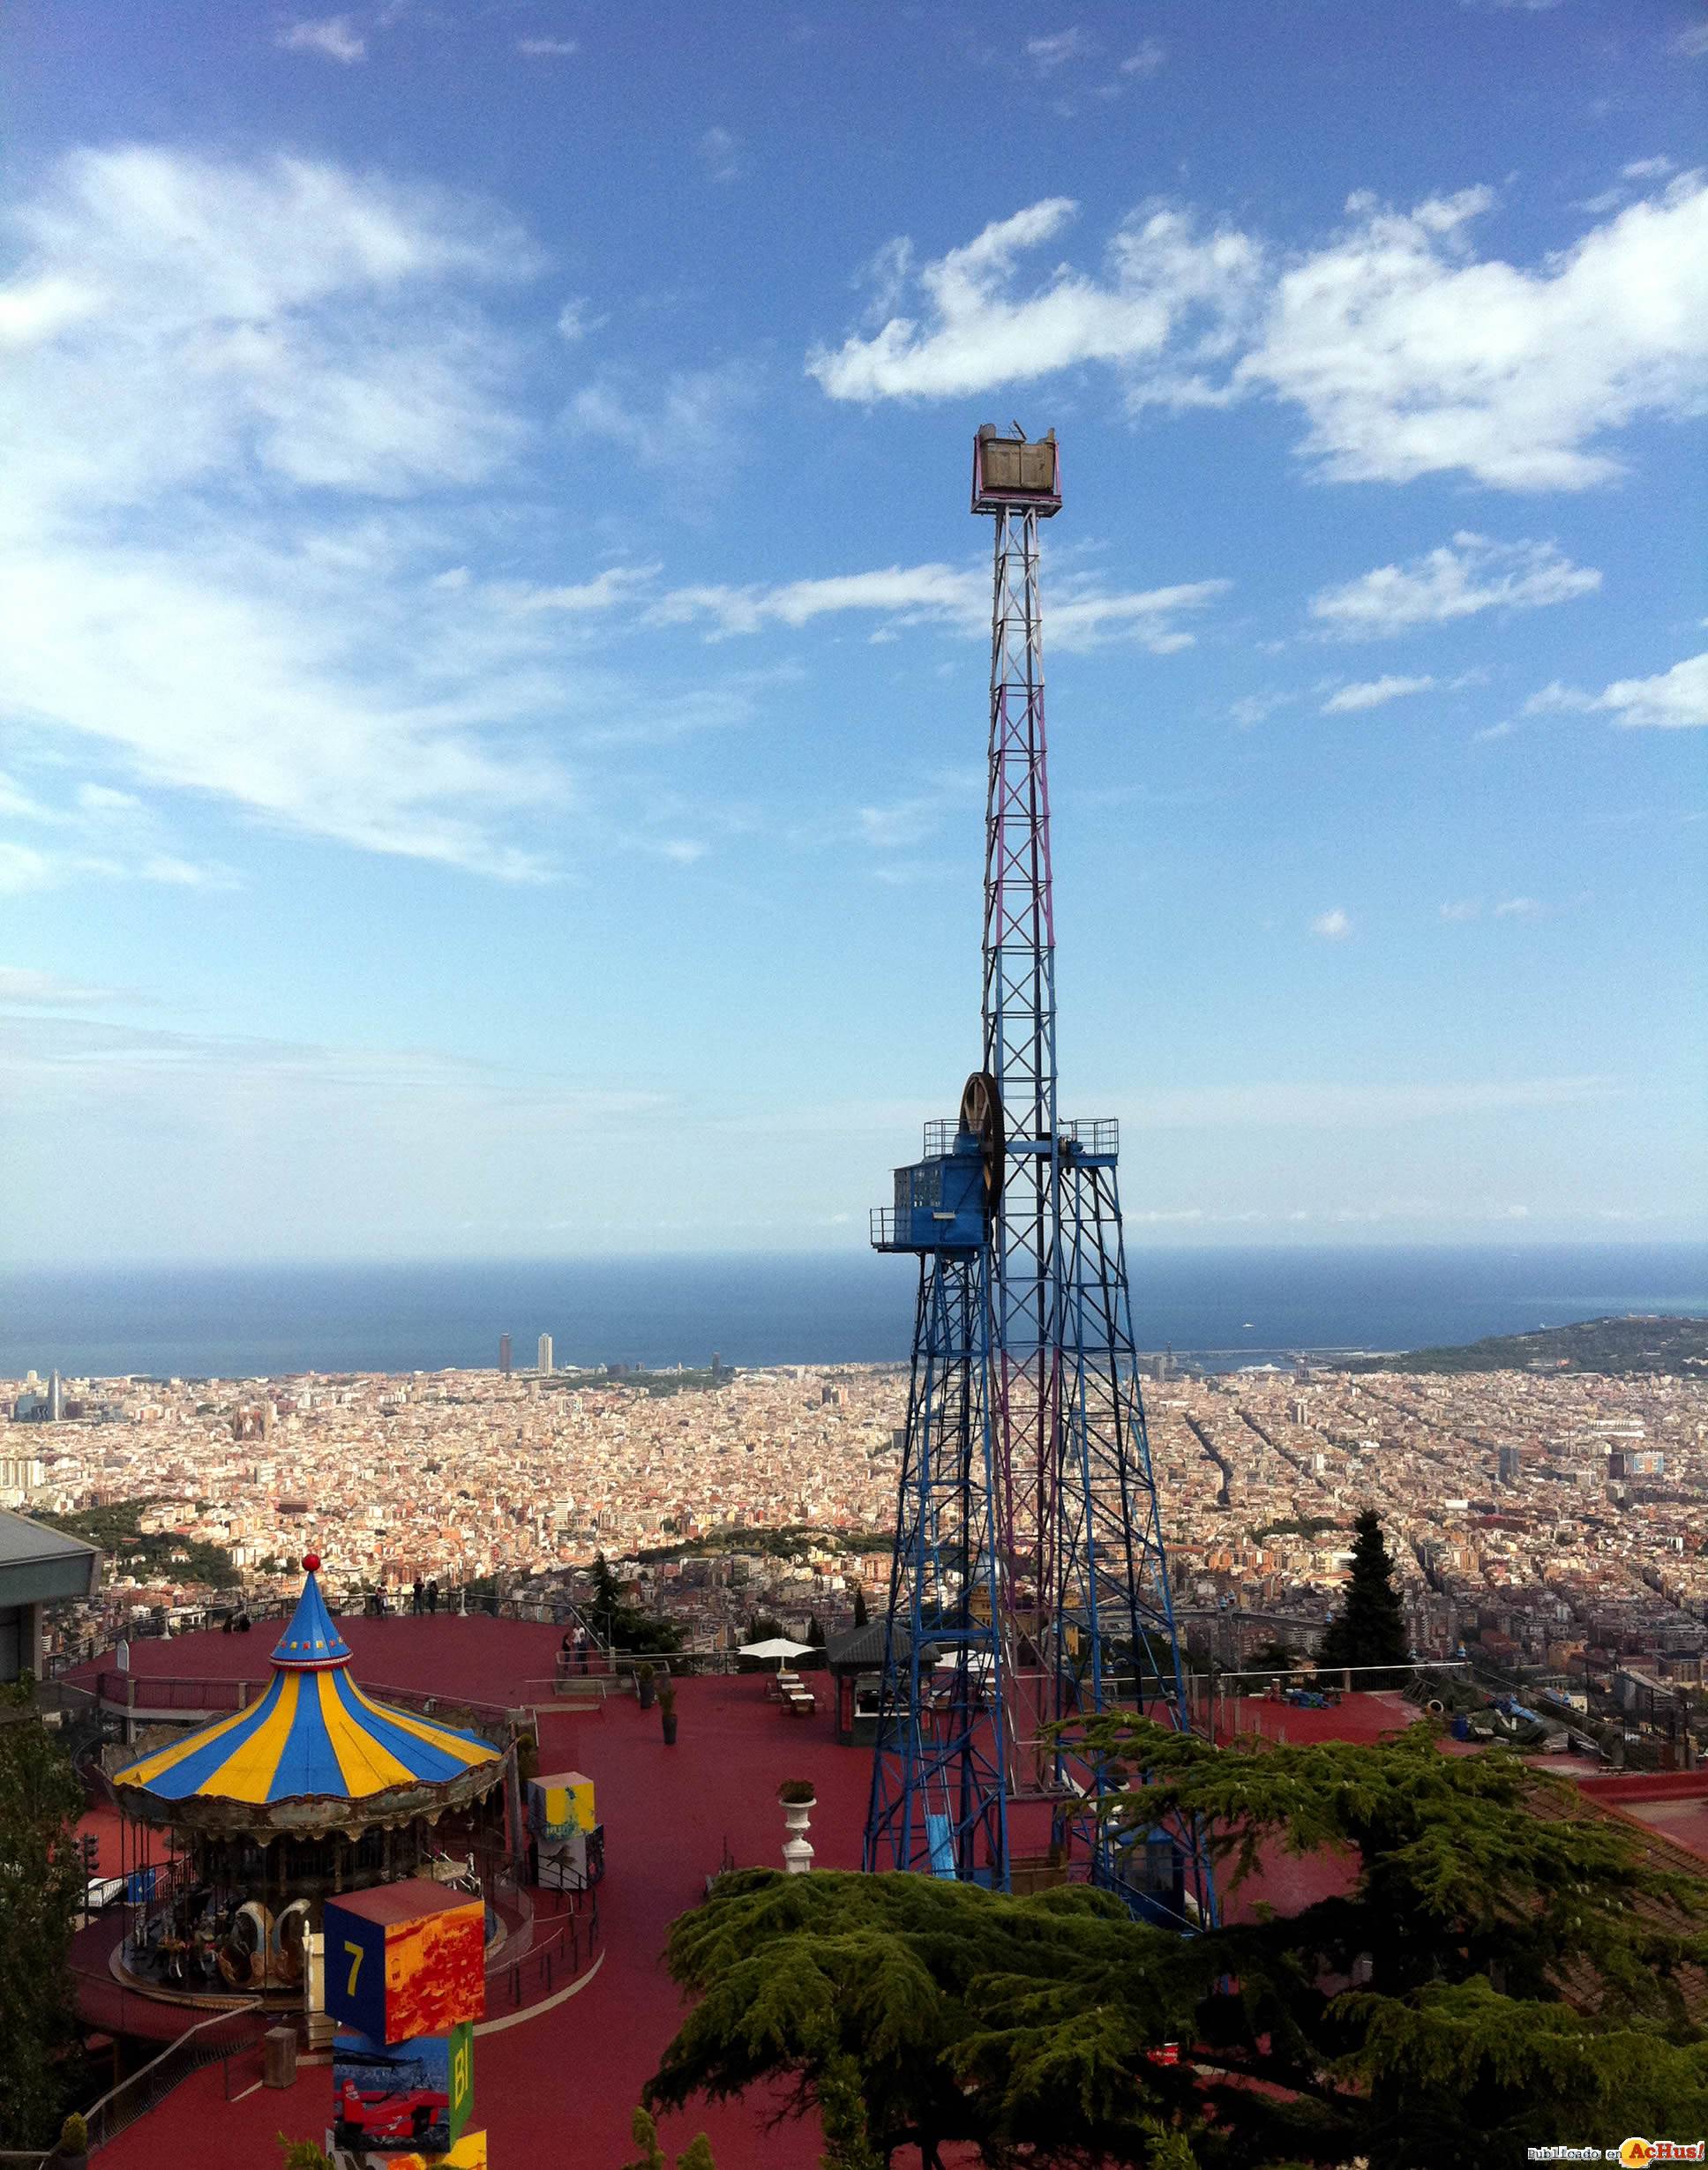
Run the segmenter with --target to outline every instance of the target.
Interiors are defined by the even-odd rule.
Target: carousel
[[[273,1680],[258,1701],[120,1766],[107,1782],[127,1825],[169,1834],[168,1859],[131,1874],[132,1921],[112,1957],[112,1971],[129,1986],[174,2000],[251,2002],[258,1994],[301,2001],[310,1938],[319,1932],[325,1899],[418,1874],[457,1880],[437,1829],[446,1816],[460,1824],[504,1778],[514,1752],[477,1734],[369,1697],[350,1675],[351,1652],[333,1621],[317,1581],[318,1557],[307,1556],[303,1595],[271,1657]]]

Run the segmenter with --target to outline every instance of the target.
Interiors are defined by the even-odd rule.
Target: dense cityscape
[[[288,1597],[304,1549],[324,1555],[328,1591],[354,1611],[379,1593],[408,1605],[416,1580],[438,1583],[446,1606],[493,1597],[550,1601],[603,1552],[701,1652],[730,1648],[760,1611],[799,1633],[848,1625],[859,1584],[877,1598],[887,1583],[908,1386],[894,1366],[703,1372],[471,1371],[235,1381],[23,1380],[7,1387],[0,1502],[64,1517],[127,1508],[100,1597],[56,1621],[60,1664],[124,1634],[168,1632],[199,1624],[240,1584],[252,1605]],[[1700,1682],[1708,1626],[1708,1388],[1699,1379],[1492,1373],[1449,1378],[1307,1369],[1176,1374],[1160,1359],[1143,1391],[1175,1599],[1188,1642],[1234,1664],[1277,1642],[1307,1650],[1345,1581],[1354,1515],[1375,1506],[1396,1552],[1413,1650],[1442,1659],[1462,1648],[1566,1689],[1634,1680],[1637,1696]]]

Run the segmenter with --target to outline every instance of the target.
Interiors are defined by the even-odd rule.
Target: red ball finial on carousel
[[[312,1552],[303,1556],[302,1564],[303,1571],[311,1574],[318,1571],[321,1564],[319,1556]]]

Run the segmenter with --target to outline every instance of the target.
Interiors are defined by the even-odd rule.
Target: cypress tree
[[[1378,1515],[1367,1508],[1357,1518],[1351,1579],[1341,1607],[1327,1628],[1318,1656],[1319,1666],[1332,1669],[1404,1665],[1408,1655],[1408,1638],[1399,1598],[1392,1585],[1394,1562],[1386,1547]],[[1374,1687],[1395,1684],[1393,1675],[1354,1672],[1354,1686]]]

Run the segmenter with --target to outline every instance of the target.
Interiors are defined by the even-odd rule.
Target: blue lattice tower
[[[961,1134],[945,1154],[940,1125],[927,1126],[926,1159],[897,1175],[895,1211],[873,1216],[880,1248],[918,1251],[920,1261],[912,1368],[886,1636],[885,1670],[863,1859],[867,1869],[890,1866],[1001,1884],[1008,1870],[1005,1762],[994,1623],[999,1615],[992,1433],[987,1397],[990,1311],[983,1149],[976,1135]]]
[[[1062,1755],[1042,1730],[1050,1721],[1125,1704],[1180,1727],[1188,1722],[1136,1367],[1117,1191],[1114,1124],[1061,1124],[1057,1112],[1055,969],[1037,522],[1060,510],[1059,454],[1053,433],[1036,445],[985,428],[975,443],[972,510],[995,518],[983,959],[983,1067],[969,1082],[958,1125],[927,1125],[925,1159],[896,1174],[895,1210],[874,1217],[873,1243],[920,1256],[920,1286],[865,1862],[1008,1880],[1008,1803],[1050,1803],[1054,1839],[1079,1873],[1116,1884],[1148,1912],[1182,1919],[1211,1912],[1214,1894],[1195,1832],[1156,1829],[1139,1871],[1136,1849],[1114,1859],[1084,1803],[1106,1776]],[[962,1488],[959,1609],[946,1621],[938,1531],[951,1471]],[[946,1700],[918,1654],[924,1635],[959,1687]],[[952,1763],[964,1788],[949,1815],[940,1776]],[[981,1433],[990,1478],[987,1506],[975,1504]],[[974,1861],[973,1832],[982,1832],[989,1867]],[[988,1625],[973,1595],[989,1581]]]

